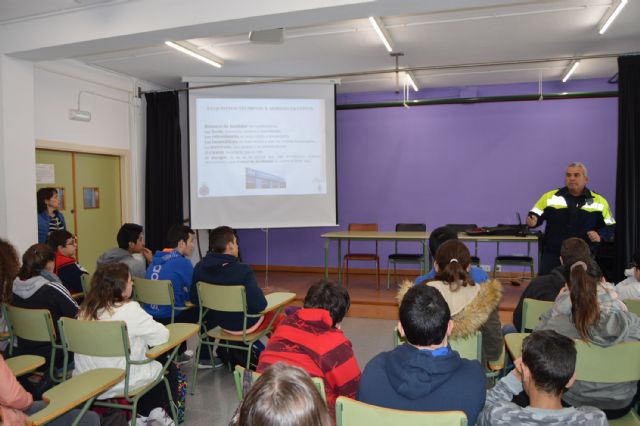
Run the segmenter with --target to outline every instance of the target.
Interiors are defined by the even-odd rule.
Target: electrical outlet
[[[491,269],[490,265],[486,264],[482,264],[481,263],[480,268],[486,272],[490,272],[491,270]]]

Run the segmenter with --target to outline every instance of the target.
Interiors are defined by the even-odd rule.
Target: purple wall
[[[425,222],[429,230],[447,223],[475,223],[488,226],[514,222],[516,210],[524,217],[543,192],[563,185],[564,168],[572,161],[583,161],[588,167],[591,181],[589,186],[607,198],[613,209],[615,191],[617,130],[617,98],[586,99],[429,106],[407,108],[381,108],[337,111],[338,204],[340,228],[273,229],[269,231],[270,265],[322,266],[323,262],[323,241],[319,234],[333,230],[344,230],[350,222],[377,222],[381,230],[393,230],[396,222]],[[239,235],[245,263],[265,264],[265,234],[258,230],[242,230]],[[483,263],[492,263],[496,245],[483,245],[480,254]],[[393,243],[381,243],[381,260],[393,249]],[[527,245],[514,245],[505,253],[524,253]],[[336,251],[332,244],[331,265],[336,265]]]

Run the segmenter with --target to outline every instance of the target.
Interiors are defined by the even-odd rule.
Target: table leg
[[[325,279],[328,279],[329,273],[328,257],[329,251],[329,245],[330,241],[327,237],[325,240],[324,255],[324,275]]]
[[[338,256],[337,258],[338,264],[337,262],[338,270],[338,285],[342,285],[342,273],[341,275],[342,269],[342,265],[341,244],[341,240],[337,240],[337,252]]]

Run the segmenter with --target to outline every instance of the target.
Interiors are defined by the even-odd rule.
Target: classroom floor
[[[185,425],[192,426],[227,426],[238,405],[232,374],[225,368],[214,370],[199,370],[198,375],[198,386],[195,396],[188,395],[186,407]],[[392,332],[397,322],[392,320],[355,318],[350,317],[344,320],[342,328],[345,334],[352,342],[356,358],[361,370],[371,358],[380,352],[389,350],[393,348]],[[190,380],[192,364],[188,364],[184,369]],[[195,338],[189,342],[189,349],[195,349]]]

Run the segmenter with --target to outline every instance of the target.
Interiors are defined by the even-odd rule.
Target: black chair
[[[420,271],[419,275],[422,275],[426,269],[426,261],[424,253],[398,253],[398,240],[396,240],[394,253],[388,256],[387,277],[387,289],[390,289],[390,267],[393,263],[394,276],[394,280],[396,280],[397,274],[397,264],[420,264]],[[407,223],[398,223],[395,228],[395,232],[426,232],[426,224],[420,223],[415,223],[411,224]]]
[[[495,279],[498,265],[521,266],[528,267],[530,268],[531,278],[535,277],[534,268],[534,262],[533,257],[530,256],[530,247],[528,244],[527,255],[500,255],[500,242],[497,242],[497,254],[494,260],[493,271],[493,277]],[[502,224],[498,224],[498,227],[505,226],[516,226],[514,225]]]
[[[478,228],[477,224],[447,224],[445,226],[454,230],[459,233],[464,232],[468,230]],[[474,246],[474,255],[471,256],[471,264],[475,266],[480,267],[480,259],[477,255],[477,241]]]

